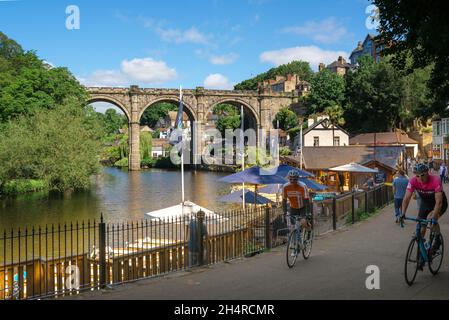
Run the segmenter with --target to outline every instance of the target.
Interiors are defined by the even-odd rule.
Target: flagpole
[[[181,173],[182,193],[182,205],[184,208],[185,198],[185,193],[184,174],[184,154],[183,150],[184,145],[183,136],[183,112],[181,115],[180,127],[181,131]],[[183,99],[182,90],[182,86],[180,86],[180,105],[183,106]]]
[[[245,153],[244,146],[245,148],[244,141],[244,112],[243,105],[241,105],[241,141],[242,147],[241,151],[242,165],[242,170],[245,170]],[[242,186],[242,197],[243,203],[242,201],[243,209],[244,211],[245,209],[245,183],[243,183]]]

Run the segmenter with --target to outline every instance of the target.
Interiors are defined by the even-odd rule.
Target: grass
[[[0,193],[6,195],[16,195],[34,192],[46,190],[48,189],[47,183],[43,180],[23,179],[19,179],[17,180],[12,180],[5,183],[1,188]]]
[[[377,214],[380,210],[381,209],[371,209],[371,211],[365,212],[365,210],[360,208],[355,213],[355,222],[358,222],[366,220],[371,217]],[[348,214],[346,218],[346,222],[347,224],[351,224],[352,222],[352,214]]]

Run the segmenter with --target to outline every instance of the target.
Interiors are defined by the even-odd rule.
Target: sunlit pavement
[[[383,209],[377,216],[341,231],[330,234],[316,240],[309,260],[299,259],[293,269],[288,268],[285,261],[285,246],[274,249],[270,252],[247,259],[241,259],[228,263],[224,263],[188,272],[177,273],[161,278],[144,280],[106,290],[89,293],[67,298],[80,299],[132,299],[169,300],[194,299],[209,300],[234,299],[449,299],[449,258],[445,249],[445,259],[438,275],[433,277],[426,266],[423,272],[419,272],[414,285],[410,288],[404,281],[404,261],[407,248],[416,225],[409,221],[403,230],[393,221],[393,207],[389,206]],[[380,272],[380,289],[368,290],[365,284],[367,277],[366,268],[371,265],[379,266]],[[441,220],[441,230],[449,246],[449,212]],[[416,202],[412,201],[409,211],[411,217],[416,211]],[[449,188],[446,184],[446,193]]]

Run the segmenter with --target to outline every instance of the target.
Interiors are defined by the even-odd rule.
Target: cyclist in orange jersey
[[[287,215],[287,201],[290,206],[290,215],[293,216],[295,215],[300,216],[301,220],[300,221],[301,227],[309,229],[310,225],[307,220],[307,217],[310,213],[310,204],[309,193],[306,185],[299,181],[299,174],[297,170],[293,170],[289,172],[288,177],[290,182],[283,186],[283,199],[282,203],[284,215]],[[291,221],[294,226],[295,221],[292,217]]]

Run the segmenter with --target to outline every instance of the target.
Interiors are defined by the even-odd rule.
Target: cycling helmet
[[[297,179],[295,180],[299,179],[299,172],[295,170],[291,170],[288,174],[288,178],[293,179]]]
[[[418,174],[427,173],[429,170],[429,168],[427,164],[421,163],[419,163],[414,166],[413,171],[414,174]]]

